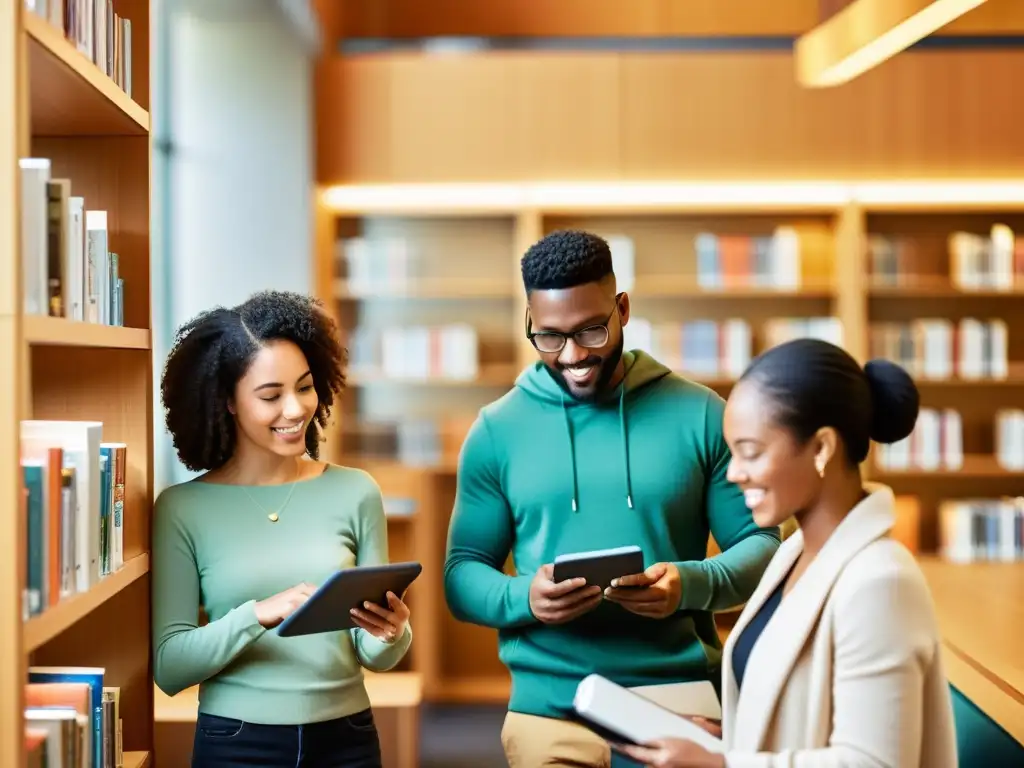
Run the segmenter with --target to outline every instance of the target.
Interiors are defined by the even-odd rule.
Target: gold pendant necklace
[[[268,520],[272,523],[276,523],[280,519],[277,511],[269,511],[255,499],[246,487],[242,486],[246,494],[255,506],[259,507],[267,516]],[[292,483],[284,502],[280,505],[279,510],[282,512],[289,502],[292,494],[300,478],[298,476]]]

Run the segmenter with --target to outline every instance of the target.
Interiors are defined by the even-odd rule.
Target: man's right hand
[[[544,624],[561,624],[576,618],[596,608],[603,599],[602,589],[596,585],[587,587],[583,578],[572,579],[557,583],[553,581],[553,564],[546,564],[538,570],[531,584],[529,596],[530,607],[533,615]]]
[[[306,602],[316,589],[312,584],[303,583],[258,602],[254,606],[257,620],[264,628],[269,629],[276,627],[299,607]]]

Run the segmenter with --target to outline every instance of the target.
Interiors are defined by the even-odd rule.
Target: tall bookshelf
[[[153,722],[150,622],[150,521],[153,492],[152,376],[150,304],[150,230],[149,1],[114,0],[110,15],[89,18],[86,8],[102,14],[103,3],[56,2],[52,16],[26,9],[24,0],[0,0],[0,258],[0,412],[7,424],[0,441],[0,569],[0,766],[21,767],[28,759],[26,710],[31,667],[101,667],[103,687],[118,689],[124,768],[138,768],[152,762]],[[124,494],[119,526],[110,519],[118,553],[94,581],[84,586],[46,580],[46,593],[31,608],[31,507],[23,507],[23,462],[33,457],[18,429],[22,420],[99,423],[102,443],[124,445],[124,458],[110,461],[124,468]],[[72,263],[83,264],[91,230],[100,227],[103,217],[82,216],[81,250],[73,246],[71,207],[63,207],[61,231],[72,245],[53,246],[46,231],[25,223],[34,183],[19,164],[26,158],[46,159],[50,180],[67,180],[64,195],[82,199],[83,212],[106,212],[106,254],[115,254],[124,295],[118,295],[114,278],[75,289]],[[38,294],[25,287],[26,272],[61,278],[62,307],[36,309]],[[64,449],[64,466],[74,466],[72,442],[66,433],[40,441]],[[42,534],[44,539],[64,524],[58,505]],[[62,252],[60,271],[46,262],[49,251]],[[68,561],[48,550],[46,563],[66,567]],[[114,503],[99,496],[102,509],[114,510]],[[77,456],[84,466],[91,462],[88,451]],[[108,40],[108,57],[98,40]],[[83,315],[76,317],[76,296]]]
[[[879,322],[934,317],[1003,317],[1009,329],[1005,375],[971,380],[959,375],[955,364],[943,380],[919,380],[924,407],[955,408],[961,413],[964,458],[959,468],[916,468],[921,445],[911,446],[907,470],[883,470],[874,454],[865,465],[866,476],[891,484],[900,496],[900,535],[924,559],[942,563],[949,554],[940,523],[951,500],[1008,498],[1021,494],[1020,474],[999,464],[995,456],[994,412],[1019,402],[1024,389],[1024,248],[1020,248],[1009,286],[967,288],[952,274],[948,235],[961,230],[987,237],[994,222],[1008,225],[1019,237],[1024,234],[1024,183],[944,180],[863,183],[844,179],[829,181],[538,183],[345,185],[318,190],[317,289],[347,335],[352,363],[351,379],[329,447],[332,460],[365,468],[376,475],[396,511],[390,524],[401,554],[429,562],[413,597],[437,609],[428,613],[413,604],[418,646],[410,656],[410,666],[422,672],[428,701],[504,701],[508,694],[508,676],[497,657],[496,632],[455,621],[444,607],[442,566],[447,528],[456,486],[456,460],[465,431],[479,407],[509,390],[518,371],[537,357],[524,336],[525,301],[517,268],[527,246],[554,229],[579,226],[632,244],[631,327],[626,330],[666,362],[678,348],[677,328],[696,320],[745,321],[748,335],[740,334],[742,353],[724,365],[676,354],[675,366],[727,397],[742,361],[789,334],[841,330],[840,342],[861,362],[880,353],[872,332]],[[459,322],[477,329],[477,374],[446,376],[444,369],[381,372],[383,327],[436,326]],[[788,285],[737,270],[736,248],[757,238],[793,237],[799,241],[799,268],[781,272]],[[880,234],[915,245],[916,261],[903,261],[894,278],[872,250]],[[702,265],[696,237],[703,232],[719,238],[719,255],[731,252],[731,274],[715,280]],[[984,558],[983,545],[974,544],[966,559]],[[419,421],[434,421],[434,431],[416,432]],[[808,324],[812,318],[834,318],[834,324]],[[1024,579],[1020,552],[1013,573]],[[723,632],[733,617],[722,615]]]

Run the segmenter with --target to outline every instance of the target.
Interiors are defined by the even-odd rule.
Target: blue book
[[[93,714],[93,757],[90,768],[102,768],[104,755],[103,748],[103,693],[105,669],[100,667],[33,666],[28,669],[28,679],[30,683],[55,683],[64,682],[85,683],[90,686],[90,702]]]
[[[43,461],[23,459],[21,463],[24,487],[28,490],[27,519],[26,524],[27,533],[26,550],[26,586],[27,610],[23,611],[28,616],[35,616],[43,611],[46,601],[46,572],[45,483]]]
[[[100,560],[100,572],[103,576],[111,574],[111,555],[112,520],[111,512],[113,504],[112,483],[113,454],[112,456],[112,447],[101,445],[100,450]]]

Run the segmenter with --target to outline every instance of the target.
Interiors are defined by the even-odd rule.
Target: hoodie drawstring
[[[624,405],[625,385],[620,390],[619,407],[620,433],[622,442],[627,504],[630,509],[633,509],[632,495],[631,490],[631,478],[629,456],[628,438]]]
[[[578,486],[573,434],[572,427],[568,411],[566,407],[564,395],[561,395],[561,401],[562,409],[569,443],[571,468],[572,472],[572,509],[575,513],[578,509]]]
[[[620,438],[622,442],[623,459],[626,489],[626,499],[628,508],[633,509],[627,426],[625,409],[624,405],[625,387],[620,391],[619,404]],[[564,394],[560,397],[569,446],[572,475],[572,512],[578,512],[578,482],[573,432]]]

